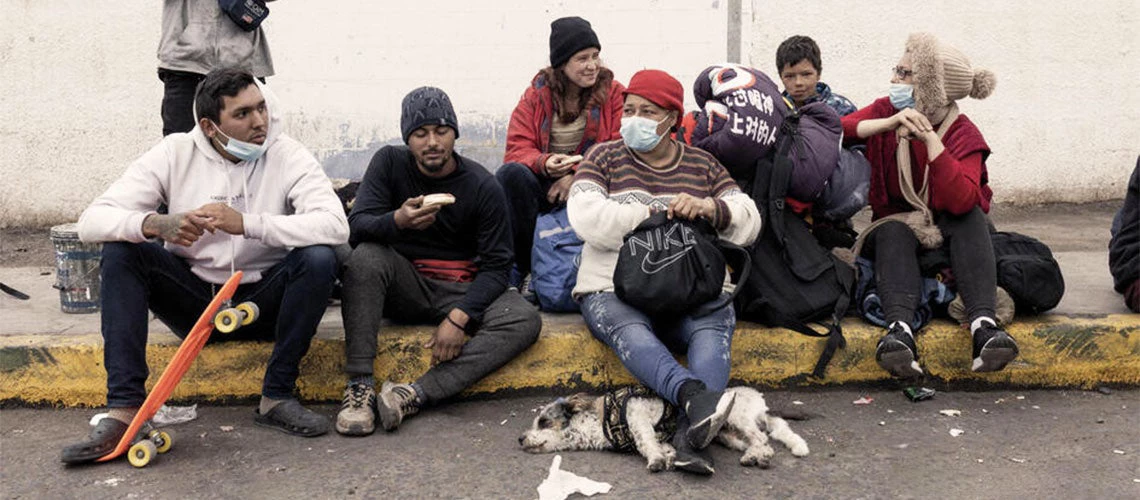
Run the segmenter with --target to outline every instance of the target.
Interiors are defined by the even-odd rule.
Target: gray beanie
[[[447,94],[439,88],[425,86],[413,90],[406,95],[402,102],[401,123],[402,134],[405,144],[413,131],[426,125],[443,125],[451,127],[455,132],[456,138],[459,137],[457,118],[450,100]]]

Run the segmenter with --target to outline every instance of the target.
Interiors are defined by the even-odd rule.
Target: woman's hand
[[[548,156],[544,166],[548,177],[553,178],[559,178],[573,173],[572,167],[582,159],[579,155],[570,155],[555,153]]]
[[[926,116],[912,108],[906,108],[893,115],[891,119],[894,123],[894,128],[899,136],[906,139],[919,138],[927,132],[933,132],[934,128]]]
[[[676,217],[691,220],[695,220],[699,217],[703,217],[711,222],[716,215],[716,203],[711,197],[699,198],[693,196],[686,193],[682,193],[673,199],[668,208],[668,218],[672,219]]]

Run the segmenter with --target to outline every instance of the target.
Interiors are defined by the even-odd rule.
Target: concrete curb
[[[964,328],[940,320],[925,329],[919,338],[920,359],[932,379],[925,382],[940,387],[1049,387],[1140,386],[1140,315],[1116,315],[1089,317],[1049,315],[1017,322],[1008,330],[1018,340],[1022,356],[1000,373],[976,374],[969,371],[970,345]],[[808,377],[824,342],[786,330],[766,328],[750,323],[739,323],[733,344],[733,380],[764,388],[779,388],[877,383],[891,380],[874,362],[874,349],[882,330],[850,318],[843,324],[849,346],[836,354],[823,380]],[[0,338],[0,403],[13,404],[71,406],[102,406],[105,402],[105,377],[101,336],[97,334],[74,335],[13,335]],[[610,348],[592,338],[578,315],[546,315],[541,340],[519,357],[466,392],[463,396],[551,392],[565,392],[634,382]],[[173,395],[179,401],[224,401],[259,396],[264,366],[270,354],[270,344],[261,342],[220,342],[206,347]],[[343,390],[343,334],[333,328],[322,330],[302,364],[299,390],[302,398],[311,401],[339,401]],[[428,328],[420,326],[386,326],[380,337],[376,377],[409,382],[429,367],[430,352],[420,346],[431,336]],[[177,339],[171,334],[152,335],[148,356],[153,383],[177,348]]]

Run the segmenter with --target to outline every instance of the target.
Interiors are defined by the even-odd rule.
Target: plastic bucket
[[[79,240],[75,222],[53,227],[49,233],[56,252],[57,278],[54,288],[59,289],[61,310],[66,313],[90,313],[100,311],[100,268],[102,245],[98,243],[84,243]]]

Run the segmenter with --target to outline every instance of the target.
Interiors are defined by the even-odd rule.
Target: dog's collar
[[[616,390],[607,392],[603,397],[603,417],[602,421],[603,433],[605,437],[617,451],[626,452],[634,451],[636,447],[626,418],[626,408],[630,399],[634,397],[659,398],[653,391],[641,385],[624,387]],[[659,442],[671,440],[676,430],[676,408],[662,399],[664,410],[662,416],[655,424],[656,437]]]

